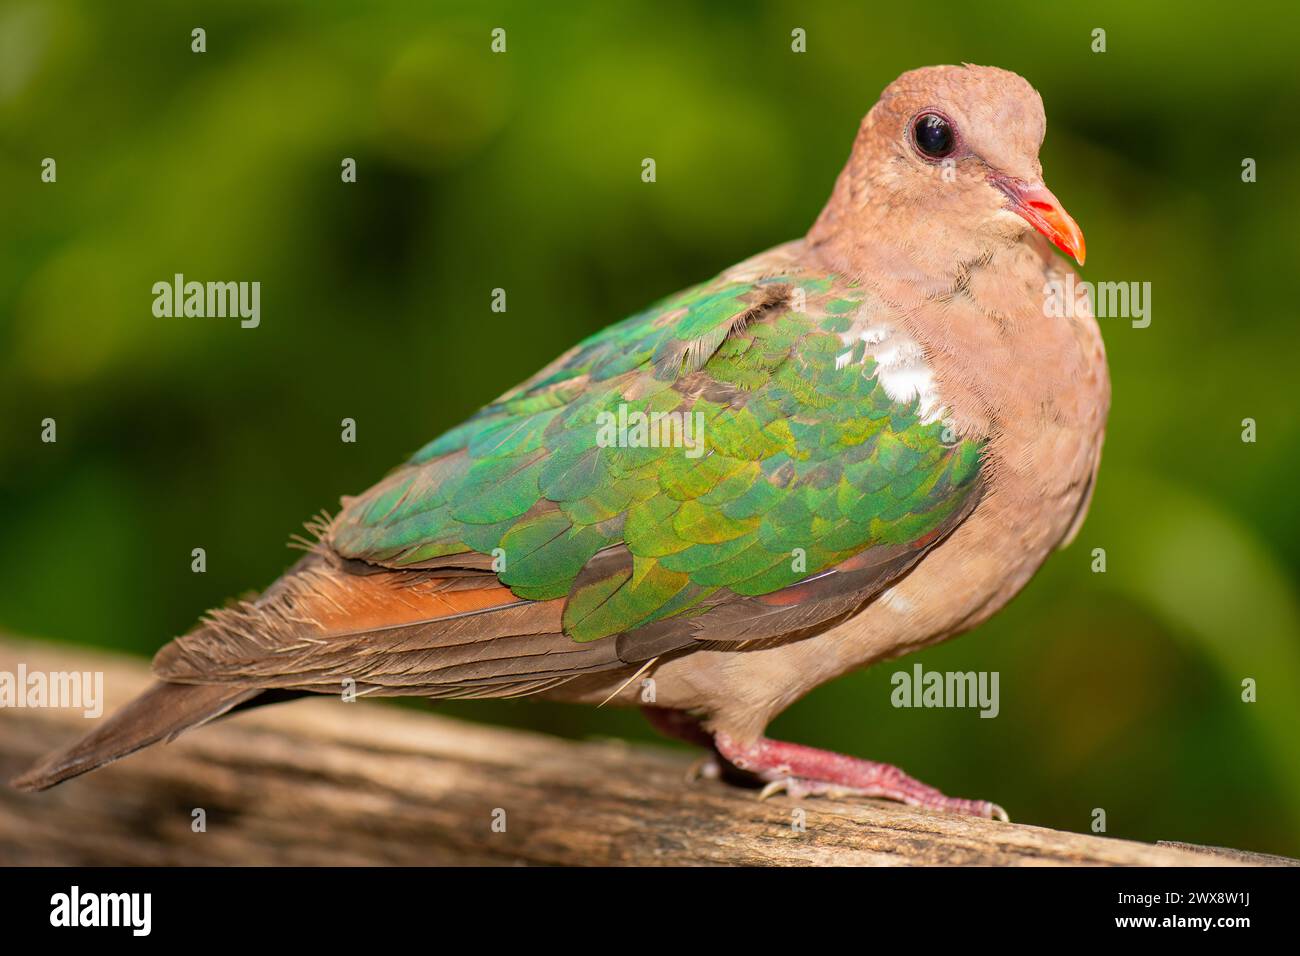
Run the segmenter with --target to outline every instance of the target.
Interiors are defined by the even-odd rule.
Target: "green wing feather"
[[[575,641],[591,641],[673,618],[704,615],[725,598],[771,595],[873,549],[920,552],[970,506],[978,486],[980,444],[970,441],[944,442],[941,422],[924,420],[919,398],[896,402],[881,383],[869,344],[851,334],[868,292],[833,275],[797,274],[750,281],[721,278],[678,294],[587,339],[529,381],[419,450],[405,466],[345,507],[328,540],[341,555],[392,568],[484,566],[482,556],[494,556],[500,580],[523,600],[565,599],[564,630]],[[649,445],[649,432],[615,433],[610,422],[637,423],[639,414],[675,413],[677,444]]]

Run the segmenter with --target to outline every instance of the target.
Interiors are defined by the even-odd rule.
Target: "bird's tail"
[[[160,741],[170,741],[186,730],[204,723],[248,702],[263,693],[262,689],[224,685],[192,685],[160,681],[121,708],[87,735],[69,747],[46,757],[25,773],[11,781],[11,785],[21,790],[32,791],[44,790],[68,779],[90,771]]]

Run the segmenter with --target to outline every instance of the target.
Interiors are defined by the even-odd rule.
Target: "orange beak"
[[[1032,185],[1007,177],[993,177],[992,182],[1009,197],[1009,208],[1022,217],[1060,249],[1074,258],[1081,267],[1085,263],[1086,251],[1084,235],[1076,222],[1064,209],[1053,193],[1042,184]]]

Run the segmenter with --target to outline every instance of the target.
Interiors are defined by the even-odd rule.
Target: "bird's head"
[[[892,235],[900,246],[918,246],[929,242],[965,257],[1002,243],[1014,243],[1034,229],[1081,264],[1086,259],[1083,232],[1044,183],[1038,154],[1047,127],[1041,98],[1028,82],[1012,72],[990,67],[967,65],[929,67],[907,72],[889,85],[862,123],[849,160],[828,205],[809,236],[815,242],[831,243],[850,253],[855,244],[878,243]]]

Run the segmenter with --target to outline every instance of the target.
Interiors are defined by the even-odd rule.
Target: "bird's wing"
[[[159,675],[176,680],[278,680],[278,686],[310,686],[323,675],[358,672],[358,663],[383,662],[364,672],[368,682],[405,687],[479,686],[486,692],[538,690],[548,680],[643,660],[706,642],[748,641],[813,632],[853,612],[907,570],[969,513],[980,497],[980,443],[947,435],[923,355],[864,288],[831,275],[792,272],[755,278],[728,274],[669,299],[582,342],[542,372],[419,451],[407,464],[346,505],[321,542],[330,559],[307,569],[322,580],[284,591],[309,627],[295,627],[293,610],[279,614],[275,637],[235,641],[229,635],[258,628],[258,621],[235,621],[221,640],[202,630],[170,644],[155,664]],[[384,611],[394,593],[417,610]],[[343,607],[327,627],[320,607]]]

